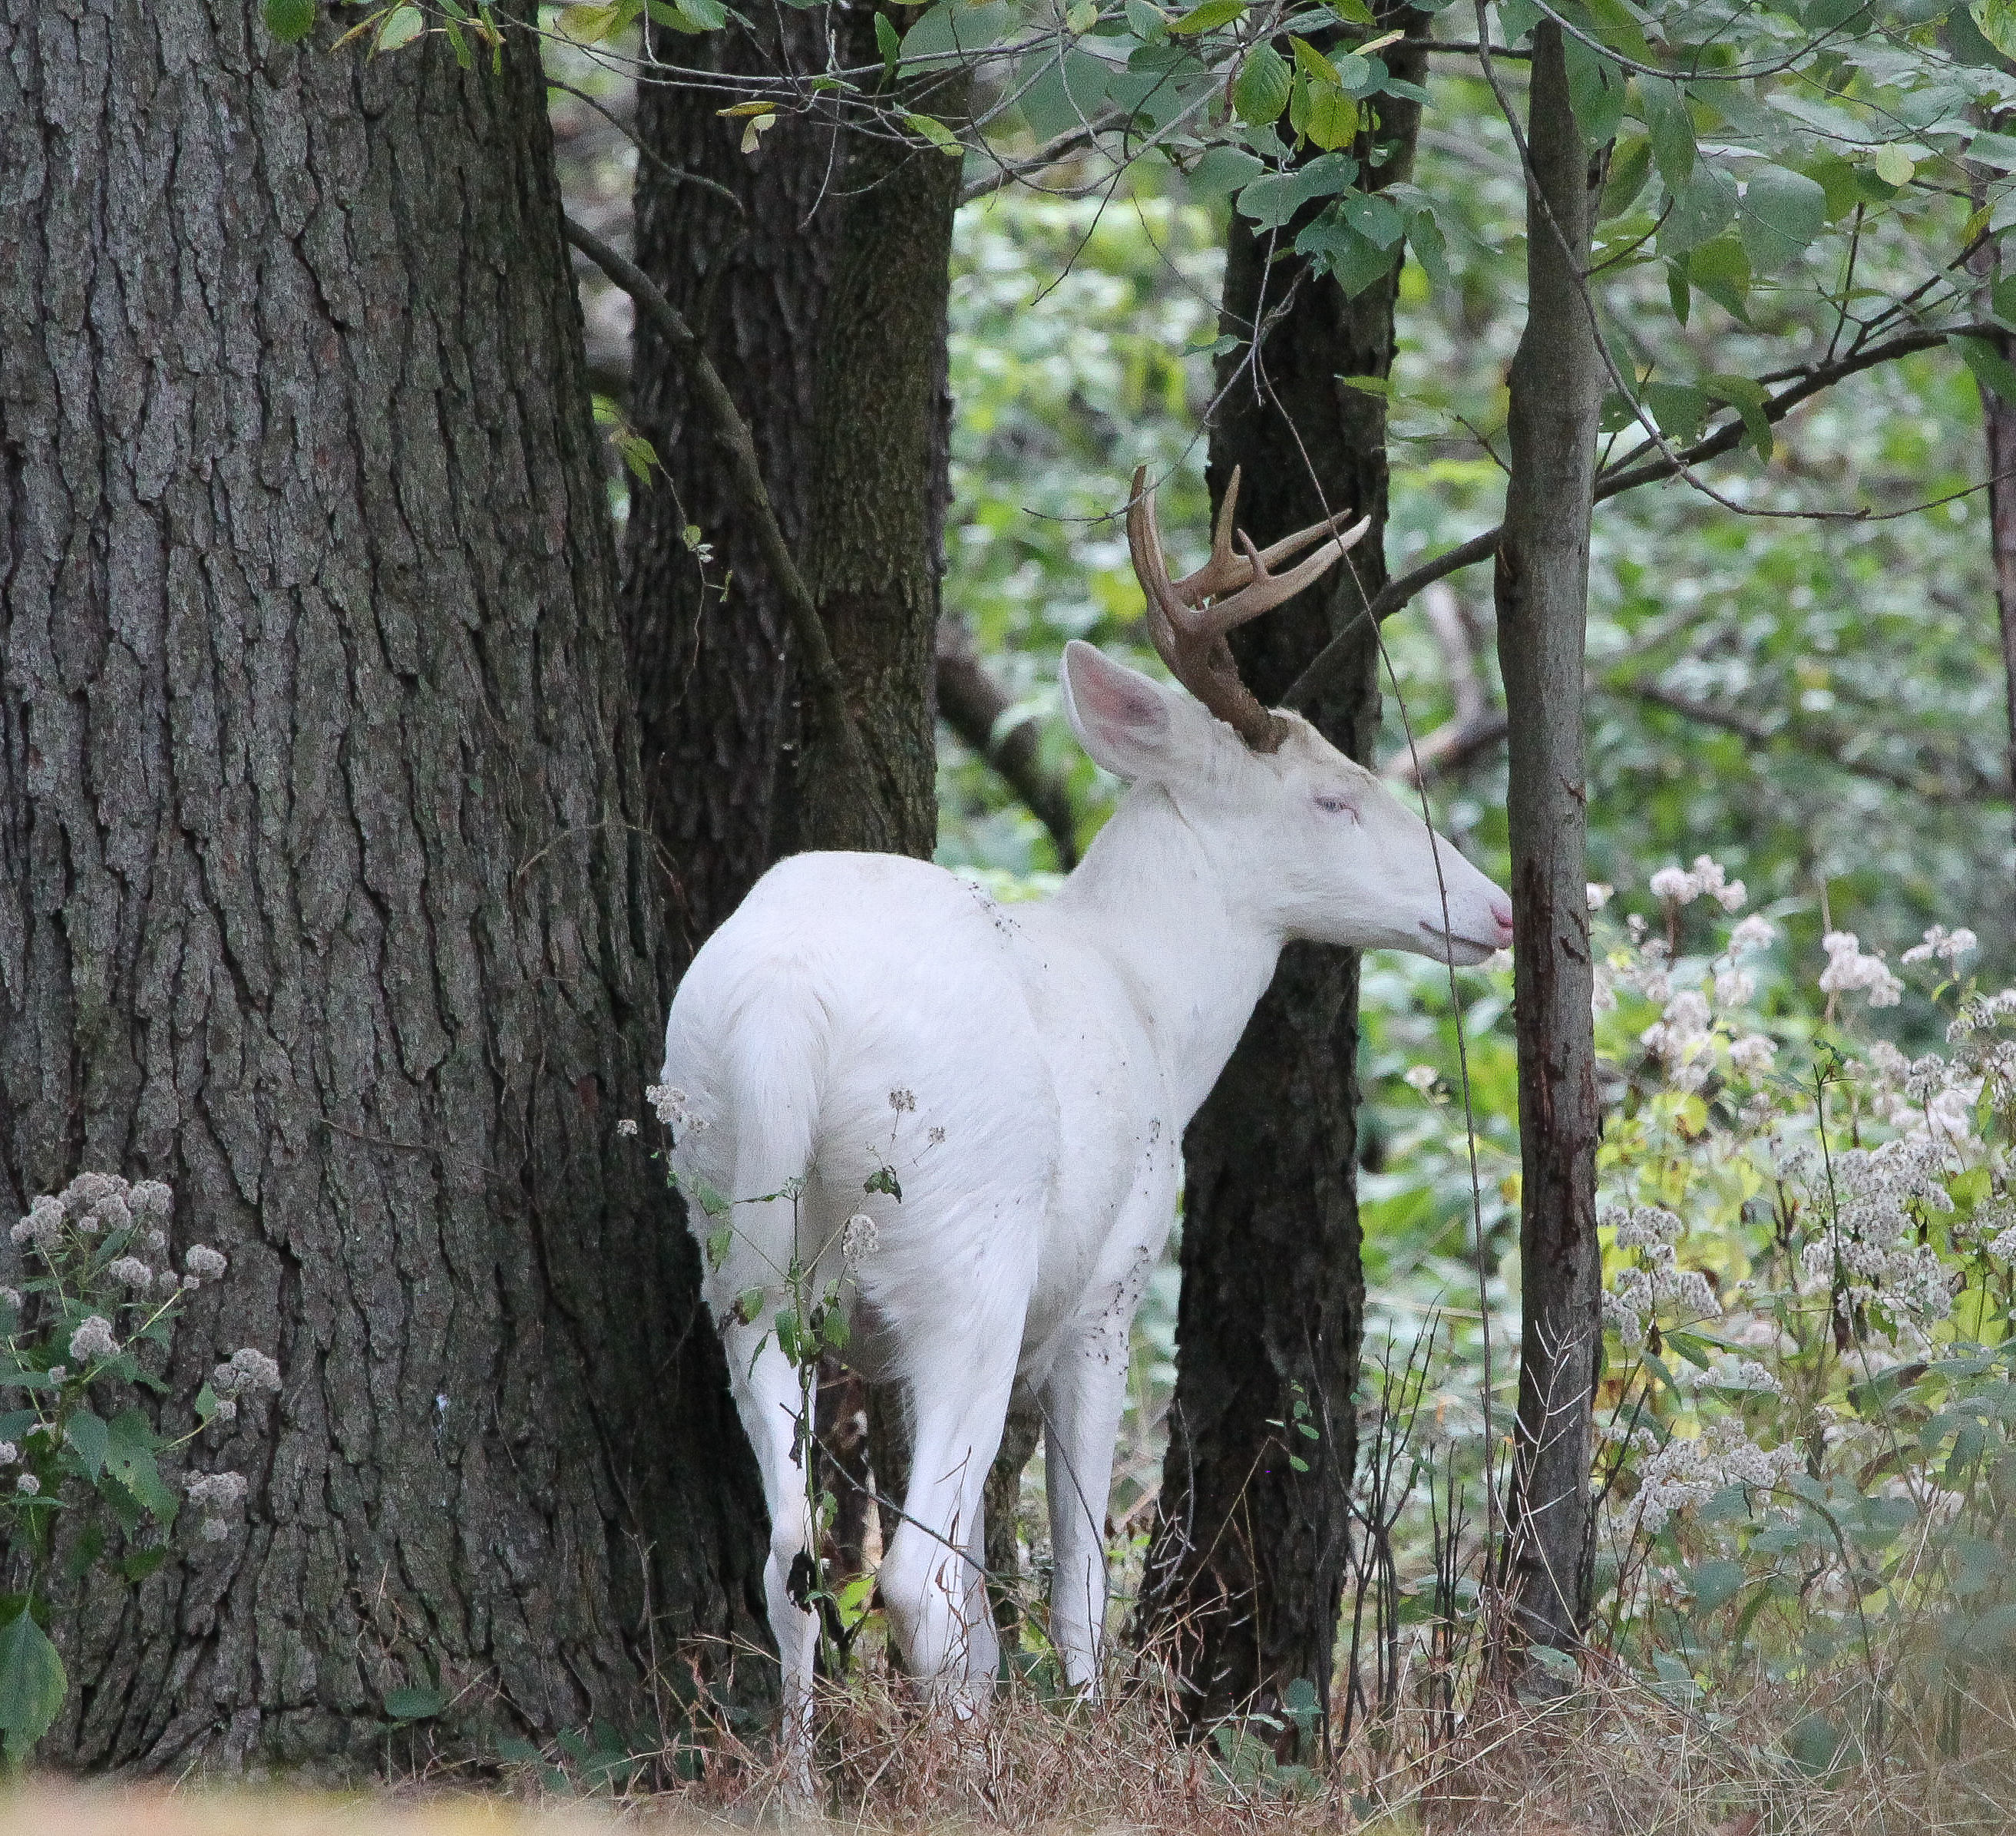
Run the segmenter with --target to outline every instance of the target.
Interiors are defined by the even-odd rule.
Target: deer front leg
[[[1105,1530],[1116,1440],[1126,1394],[1131,1306],[1115,1305],[1060,1354],[1044,1386],[1046,1487],[1054,1556],[1049,1635],[1069,1684],[1093,1692],[1098,1687],[1107,1594]]]

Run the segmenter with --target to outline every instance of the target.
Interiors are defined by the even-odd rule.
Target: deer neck
[[[1132,787],[1053,903],[1057,921],[1083,945],[1107,962],[1139,1014],[1182,1113],[1173,1121],[1186,1124],[1214,1084],[1268,984],[1285,940],[1283,929],[1244,884],[1232,884],[1202,834],[1161,786],[1139,783]]]

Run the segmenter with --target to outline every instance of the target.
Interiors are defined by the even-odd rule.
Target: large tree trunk
[[[235,1267],[193,1305],[172,1372],[185,1399],[218,1352],[244,1343],[277,1349],[286,1380],[266,1434],[210,1430],[195,1463],[250,1473],[249,1530],[131,1589],[98,1589],[63,1617],[75,1691],[51,1747],[71,1764],[160,1768],[203,1758],[365,1769],[380,1762],[387,1689],[436,1682],[455,1697],[445,1737],[649,1722],[646,1658],[690,1631],[744,1634],[761,1614],[761,1502],[675,1210],[642,1144],[615,1134],[653,1073],[667,987],[613,593],[614,559],[535,61],[512,45],[502,76],[460,71],[438,38],[394,56],[275,46],[248,0],[163,11],[124,0],[8,0],[0,70],[8,177],[0,211],[0,1194],[16,1205],[86,1167],[167,1178],[177,1191],[176,1241],[215,1243]]]
[[[1592,492],[1604,371],[1581,276],[1587,264],[1594,197],[1589,155],[1570,106],[1558,27],[1545,20],[1535,29],[1529,99],[1528,319],[1510,372],[1510,479],[1496,575],[1499,653],[1509,725],[1508,810],[1516,936],[1515,984],[1522,1166],[1522,1343],[1515,1455],[1507,1499],[1501,1573],[1509,1618],[1498,1630],[1511,1652],[1528,1643],[1573,1648],[1589,1611],[1593,1553],[1589,1481],[1594,1393],[1604,1361],[1600,1312],[1600,1253],[1594,1216],[1595,1158],[1600,1127],[1592,1024],[1593,979],[1586,893],[1585,644]]]
[[[1168,1645],[1185,1714],[1199,1727],[1251,1704],[1273,1708],[1291,1680],[1307,1679],[1327,1703],[1348,1538],[1363,1290],[1355,1189],[1358,958],[1353,951],[1291,945],[1216,1088],[1187,1131],[1177,1379],[1166,1462],[1136,1629]],[[1383,402],[1337,379],[1387,373],[1393,355],[1394,275],[1350,300],[1334,281],[1302,276],[1290,312],[1271,326],[1258,355],[1259,377],[1239,376],[1211,436],[1209,482],[1220,500],[1235,464],[1244,467],[1239,522],[1261,544],[1338,511],[1373,517],[1373,529],[1325,585],[1233,636],[1244,679],[1271,705],[1386,581],[1381,542],[1388,500]],[[1372,759],[1379,725],[1376,634],[1366,627],[1306,716],[1352,757]],[[1222,328],[1241,337],[1296,283],[1294,258],[1269,261],[1293,236],[1257,237],[1235,217],[1229,245]],[[1381,99],[1391,156],[1380,173],[1388,181],[1407,176],[1419,114],[1414,105]],[[1381,23],[1424,31],[1425,16],[1400,10]],[[1418,80],[1420,53],[1397,52],[1399,74]],[[1299,1403],[1318,1438],[1295,1430]]]

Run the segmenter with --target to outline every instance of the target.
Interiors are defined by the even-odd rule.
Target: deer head
[[[1067,646],[1063,672],[1067,715],[1094,760],[1123,778],[1160,785],[1212,860],[1215,878],[1284,936],[1356,947],[1402,948],[1461,965],[1478,962],[1511,940],[1510,902],[1493,883],[1395,798],[1375,774],[1342,754],[1298,714],[1265,709],[1240,677],[1225,637],[1235,626],[1283,602],[1324,573],[1366,532],[1369,518],[1341,531],[1331,522],[1306,528],[1262,551],[1235,525],[1237,474],[1226,495],[1208,562],[1179,581],[1168,575],[1144,471],[1137,473],[1127,524],[1154,647],[1190,697],[1175,694],[1082,642]],[[1328,539],[1288,572],[1273,568],[1327,535]]]

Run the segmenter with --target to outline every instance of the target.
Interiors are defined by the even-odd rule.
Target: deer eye
[[[1349,798],[1340,795],[1318,794],[1315,799],[1317,806],[1327,813],[1348,814],[1356,822],[1359,819],[1359,813],[1355,804]]]

